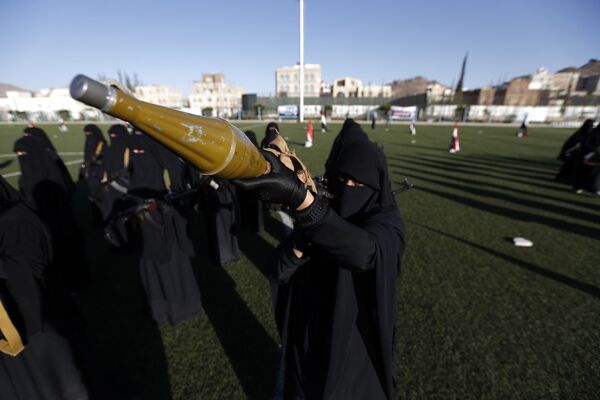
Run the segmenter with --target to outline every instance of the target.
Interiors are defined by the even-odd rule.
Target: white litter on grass
[[[514,237],[513,240],[514,245],[520,247],[531,247],[533,246],[533,242],[527,239],[520,237]]]
[[[416,143],[416,140],[410,140],[412,141],[409,143],[414,144]]]

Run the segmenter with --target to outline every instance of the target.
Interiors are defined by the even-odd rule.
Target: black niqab
[[[74,189],[74,183],[68,170],[62,159],[56,150],[45,131],[36,127],[29,127],[24,130],[24,136],[31,138],[38,142],[41,146],[48,154],[57,167],[60,172],[63,182],[69,193],[72,193]]]
[[[257,137],[255,132],[251,130],[248,130],[244,132],[246,135],[255,146],[258,147]]]
[[[126,167],[124,160],[126,150],[130,144],[130,136],[125,125],[117,124],[111,126],[108,131],[110,138],[110,146],[107,147],[104,156],[104,165],[107,173],[110,175],[120,172]]]
[[[355,140],[342,148],[335,164],[332,169],[336,172],[333,178],[333,182],[339,182],[338,177],[344,175],[353,179],[367,186],[377,192],[371,204],[368,208],[363,209],[363,212],[369,212],[376,207],[395,207],[395,201],[391,189],[387,167],[386,159],[382,149],[373,142],[366,140]]]
[[[368,141],[368,135],[363,130],[361,126],[352,119],[346,119],[339,134],[336,137],[325,165],[325,177],[328,179],[332,179],[333,175],[335,174],[334,167],[341,152],[344,147],[355,141]]]
[[[261,147],[264,148],[268,146],[280,133],[278,124],[274,122],[271,122],[267,124],[265,131],[265,135],[261,143]]]
[[[588,134],[592,131],[594,123],[593,119],[587,119],[578,130],[571,135],[565,142],[562,147],[560,153],[558,157],[559,160],[565,161],[572,155],[574,150],[577,145],[587,138]]]
[[[84,151],[84,163],[87,165],[91,164],[97,155],[96,153],[99,143],[103,143],[104,147],[108,145],[103,135],[101,130],[94,124],[89,124],[84,127],[85,138]]]
[[[36,127],[29,127],[24,129],[24,135],[30,136],[42,144],[42,147],[50,149],[56,153],[56,150],[45,131],[40,128]]]
[[[19,182],[20,189],[27,204],[31,206],[48,226],[52,237],[54,260],[52,271],[52,287],[58,292],[76,291],[84,284],[87,279],[81,239],[73,214],[71,202],[71,195],[67,183],[65,183],[59,168],[39,142],[30,136],[24,136],[15,142],[14,151],[27,153],[18,157],[21,169],[21,176]]]

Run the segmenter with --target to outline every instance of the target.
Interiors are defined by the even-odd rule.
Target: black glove
[[[263,155],[271,165],[271,171],[267,174],[259,177],[232,181],[239,187],[244,190],[257,190],[259,198],[264,202],[281,204],[289,207],[295,209],[302,204],[307,194],[307,190],[303,183],[299,180],[295,172],[287,168],[273,153],[266,151],[262,151]]]

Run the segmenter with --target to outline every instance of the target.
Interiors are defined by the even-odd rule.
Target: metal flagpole
[[[299,0],[300,6],[300,76],[299,83],[300,87],[299,98],[299,122],[304,122],[304,112],[303,108],[304,102],[304,0]]]

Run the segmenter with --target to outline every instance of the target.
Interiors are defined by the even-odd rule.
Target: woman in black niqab
[[[600,154],[600,123],[581,141],[581,145],[579,157],[576,169],[576,177],[574,187],[575,191],[584,190],[600,196],[600,166],[598,162],[598,157]]]
[[[583,140],[585,140],[588,135],[593,129],[594,122],[591,118],[584,121],[581,127],[568,138],[563,145],[559,154],[558,159],[562,161],[566,161],[577,149]]]
[[[396,308],[396,282],[399,275],[404,247],[404,226],[392,194],[384,153],[375,143],[360,139],[342,147],[330,167],[332,184],[329,190],[337,197],[330,208],[323,199],[317,198],[307,209],[295,213],[296,220],[294,234],[278,248],[276,260],[270,268],[269,278],[275,285],[274,295],[276,320],[282,340],[282,362],[280,372],[283,398],[374,399],[395,399],[393,362]]]
[[[128,166],[129,152],[129,147],[131,140],[129,133],[124,125],[116,124],[109,128],[108,132],[110,139],[110,146],[107,147],[103,155],[105,169],[109,177],[115,174],[123,172]]]
[[[32,138],[38,142],[41,146],[49,155],[52,160],[56,165],[59,171],[65,187],[71,195],[74,190],[74,182],[66,166],[53,145],[45,131],[36,127],[29,127],[24,129],[24,136]]]
[[[29,127],[25,128],[23,132],[25,136],[31,136],[41,144],[44,148],[49,149],[56,153],[56,150],[45,131],[40,128],[36,127]]]
[[[201,310],[201,301],[199,289],[194,275],[190,259],[194,254],[193,245],[188,235],[186,219],[176,210],[174,206],[163,201],[165,193],[173,189],[172,182],[181,182],[182,162],[171,152],[140,131],[135,131],[131,139],[131,178],[128,195],[135,198],[136,202],[157,200],[157,207],[144,212],[139,218],[139,227],[142,237],[142,251],[139,264],[141,280],[153,318],[157,322],[168,322],[173,326],[190,319]]]
[[[71,195],[59,169],[48,153],[39,142],[30,136],[25,136],[15,141],[14,150],[18,155],[21,171],[19,183],[21,192],[27,204],[31,206],[48,226],[52,237],[54,261],[49,278],[53,289],[57,296],[64,296],[79,289],[85,284],[87,277],[80,234],[73,213],[71,202]]]
[[[107,143],[100,129],[94,124],[89,124],[84,127],[85,140],[84,147],[84,160],[80,174],[80,177],[91,177],[97,174],[97,165],[98,159],[107,145]]]
[[[19,200],[19,195],[0,176],[0,299],[17,330],[25,346],[24,350],[14,357],[0,352],[0,397],[8,399],[23,399],[40,400],[60,398],[70,400],[85,399],[89,397],[69,344],[61,335],[54,331],[49,323],[47,310],[48,302],[41,287],[45,276],[45,271],[52,258],[52,249],[51,238],[44,225],[33,211]]]
[[[368,135],[363,130],[361,126],[352,119],[349,118],[345,120],[341,130],[336,137],[333,144],[325,165],[325,176],[328,180],[333,173],[333,169],[341,151],[345,146],[355,141],[368,141]]]
[[[269,146],[268,145],[280,134],[278,124],[274,122],[269,122],[271,123],[268,123],[265,129],[265,135],[261,143],[260,147],[264,148]]]

